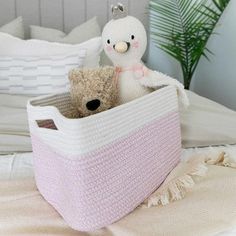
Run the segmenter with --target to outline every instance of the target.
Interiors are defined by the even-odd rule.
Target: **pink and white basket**
[[[177,93],[174,87],[168,86],[131,102],[101,113],[81,119],[69,119],[64,116],[70,106],[70,98],[68,94],[63,94],[40,97],[30,100],[27,105],[34,157],[35,176],[38,189],[44,197],[62,216],[72,228],[83,231],[95,230],[115,222],[132,211],[159,187],[171,170],[176,166],[180,159],[181,147],[181,140]]]

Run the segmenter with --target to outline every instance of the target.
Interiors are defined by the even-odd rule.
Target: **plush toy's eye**
[[[110,44],[110,40],[108,38],[107,43]]]
[[[135,36],[133,35],[131,35],[131,39],[134,40],[135,38]]]

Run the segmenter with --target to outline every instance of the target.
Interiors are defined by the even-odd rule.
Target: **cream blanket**
[[[59,235],[68,236],[72,235],[81,236],[178,236],[211,236],[236,226],[236,203],[235,199],[236,193],[236,170],[232,168],[213,165],[210,165],[205,177],[199,179],[195,179],[196,185],[188,192],[183,200],[177,201],[165,206],[160,206],[147,208],[143,205],[118,222],[103,229],[95,232],[85,233],[75,231],[69,228],[63,220],[53,208],[41,197],[36,188],[34,179],[28,177],[24,179],[2,180],[0,183],[0,235],[4,236],[37,235]],[[182,162],[169,176],[166,182],[180,175],[185,172],[186,163]],[[236,147],[234,148],[226,148],[230,157],[236,157]],[[191,150],[186,150],[183,154],[183,158],[188,157]],[[218,156],[221,150],[210,155]],[[218,160],[218,164],[223,165],[222,161]]]

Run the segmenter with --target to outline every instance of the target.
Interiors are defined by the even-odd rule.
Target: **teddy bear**
[[[118,92],[116,83],[115,78],[115,68],[111,66],[105,66],[107,67],[95,68],[78,68],[72,69],[69,73],[70,88],[70,92],[72,107],[69,114],[66,115],[70,118],[80,118],[92,115],[109,109],[115,107],[118,103]]]
[[[105,52],[116,68],[117,72],[119,97],[119,103],[121,104],[126,103],[151,92],[155,89],[157,89],[163,86],[172,85],[176,87],[178,92],[181,103],[184,107],[188,107],[189,101],[182,84],[178,81],[160,72],[151,70],[145,66],[141,60],[145,52],[147,45],[147,36],[146,31],[142,23],[135,17],[127,15],[127,8],[121,4],[112,7],[112,11],[113,19],[108,22],[105,26],[102,33],[102,39]]]

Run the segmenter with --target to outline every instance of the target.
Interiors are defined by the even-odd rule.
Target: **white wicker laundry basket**
[[[181,147],[181,140],[177,93],[174,87],[168,86],[131,102],[101,113],[81,119],[69,119],[64,116],[70,106],[70,98],[68,94],[61,94],[41,97],[30,100],[27,105],[34,156],[35,177],[38,189],[44,197],[62,216],[72,228],[83,231],[95,230],[117,221],[133,210],[149,196],[153,191],[157,189],[172,169],[176,166],[180,159]]]

